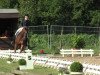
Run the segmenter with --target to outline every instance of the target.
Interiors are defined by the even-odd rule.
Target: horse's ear
[[[29,30],[28,29],[25,25],[25,28],[24,26],[25,30]]]
[[[28,30],[27,26],[26,28],[25,26],[25,30]]]

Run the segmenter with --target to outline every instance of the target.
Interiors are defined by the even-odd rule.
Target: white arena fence
[[[15,50],[9,50],[11,49],[7,50],[0,50],[0,58],[7,58],[11,57],[13,60],[26,59],[27,53],[31,53],[31,50],[27,49],[29,50],[26,50],[26,53],[20,53],[20,50],[17,50],[15,54],[14,51]]]
[[[64,58],[64,55],[72,55],[73,58],[75,54],[76,55],[81,55],[82,58],[83,56],[84,55],[90,55],[92,57],[94,53],[94,50],[90,49],[74,49],[76,50],[72,49],[62,49],[61,48],[60,53]]]
[[[33,63],[34,65],[38,65],[42,66],[47,67],[58,69],[62,67],[65,68],[66,67],[70,67],[71,63],[75,61],[73,61],[61,60],[56,58],[55,60],[55,58],[51,58],[46,56],[32,56]],[[10,55],[12,59],[17,60],[22,59],[26,59],[26,56],[27,54],[28,53],[31,53],[31,50],[26,50],[26,52],[28,52],[26,53],[19,53],[19,50],[17,50],[17,54],[16,52],[15,54],[13,50],[0,50],[0,58],[4,58],[2,59],[7,58],[8,58]],[[100,65],[95,65],[91,64],[83,63],[83,68],[84,66],[83,70],[85,74],[83,75],[100,75]]]

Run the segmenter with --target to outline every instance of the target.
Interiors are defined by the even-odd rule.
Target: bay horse
[[[27,38],[26,35],[27,37],[27,27],[22,27],[18,29],[15,34],[14,47],[14,51],[16,54],[16,50],[19,46],[20,50],[20,54],[22,52],[25,52],[25,49],[24,51],[27,41],[26,42]]]

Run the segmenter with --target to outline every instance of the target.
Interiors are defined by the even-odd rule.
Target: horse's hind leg
[[[15,54],[16,52],[17,44],[15,44],[14,49]]]

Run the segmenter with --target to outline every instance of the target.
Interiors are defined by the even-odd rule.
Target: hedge
[[[36,34],[32,35],[29,37],[29,45],[31,50],[32,48],[33,52],[39,53],[39,49],[40,51],[41,49],[45,51],[45,53],[59,53],[59,50],[62,48],[67,49],[74,48],[78,48],[81,49],[79,48],[94,49],[98,49],[99,47],[99,45],[98,36],[94,35],[82,34],[76,35],[78,34],[72,34],[60,35],[56,35],[52,34],[50,38],[49,36],[49,39],[47,34],[43,34],[39,35]],[[50,41],[51,38],[51,43]]]

